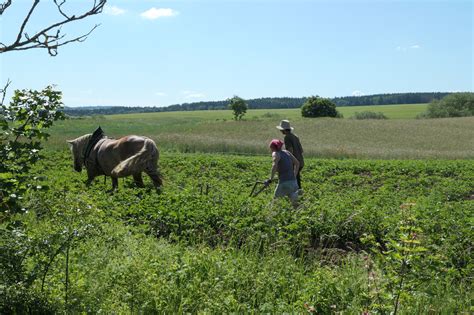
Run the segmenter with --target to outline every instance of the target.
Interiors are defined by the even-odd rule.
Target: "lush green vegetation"
[[[241,98],[237,96],[232,97],[229,101],[228,107],[233,111],[234,119],[237,120],[241,120],[245,114],[248,108],[248,106],[246,102]]]
[[[400,313],[469,313],[472,293],[472,235],[474,164],[470,161],[381,161],[308,159],[303,175],[305,193],[296,211],[284,199],[272,205],[270,189],[255,198],[248,198],[253,181],[269,175],[270,157],[247,157],[165,153],[160,162],[165,179],[165,191],[158,196],[151,187],[139,189],[128,179],[120,182],[120,191],[112,195],[106,192],[109,185],[98,179],[90,189],[84,186],[85,175],[73,172],[69,151],[47,152],[48,158],[36,167],[37,185],[50,188],[28,194],[24,201],[25,212],[12,218],[9,224],[2,224],[0,305],[3,312],[35,310],[78,313],[201,312],[303,312],[332,313],[393,312],[396,306]]]
[[[108,136],[117,137],[129,134],[138,134],[153,137],[160,149],[186,152],[212,152],[254,154],[267,154],[266,142],[281,135],[275,127],[283,119],[289,119],[304,147],[306,156],[348,158],[400,158],[404,159],[415,158],[472,158],[474,154],[474,140],[472,133],[473,117],[464,118],[433,120],[380,120],[322,119],[302,118],[298,109],[292,110],[274,110],[270,112],[265,110],[249,110],[246,115],[246,119],[242,121],[233,121],[232,111],[207,111],[134,114],[97,117],[90,119],[73,119],[56,123],[52,130],[52,135],[47,145],[51,148],[66,149],[66,140],[94,131],[98,126],[102,126]],[[386,106],[391,110],[404,105]],[[380,112],[387,107],[379,107]],[[347,118],[351,115],[343,112]],[[391,112],[386,112],[389,118]],[[424,105],[411,105],[415,107]]]
[[[433,100],[428,106],[427,111],[422,113],[417,117],[422,118],[436,118],[457,117],[461,117],[474,116],[474,93],[455,93],[447,96],[440,100]]]
[[[310,312],[323,313],[470,313],[472,291],[472,219],[474,211],[474,170],[472,136],[472,119],[358,121],[345,119],[307,119],[289,115],[299,112],[283,111],[249,111],[247,120],[233,121],[227,111],[215,111],[121,115],[69,120],[54,123],[43,160],[32,169],[29,163],[27,187],[17,199],[17,212],[6,211],[0,223],[0,313],[6,313],[108,313],[257,312],[280,313]],[[147,188],[136,188],[131,179],[121,180],[119,192],[109,193],[110,184],[98,179],[89,189],[84,186],[85,174],[74,173],[65,140],[90,132],[100,124],[109,135],[142,134],[154,138],[162,151],[160,164],[165,180],[164,192],[157,194],[149,182]],[[269,176],[270,157],[265,141],[280,135],[275,127],[282,118],[290,118],[305,146],[307,158],[303,174],[304,193],[296,210],[284,199],[272,202],[271,188],[254,198],[248,197],[253,183]],[[316,159],[309,156],[409,158],[414,157],[461,157],[467,160],[389,160],[344,160]],[[207,154],[184,154],[179,152],[212,152]],[[247,156],[228,155],[239,151]]]
[[[320,117],[325,117],[342,118],[341,114],[337,111],[336,106],[331,100],[314,96],[308,98],[301,108],[301,112],[303,117],[309,117],[313,118]]]

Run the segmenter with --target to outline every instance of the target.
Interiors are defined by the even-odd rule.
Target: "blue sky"
[[[473,91],[473,24],[474,10],[472,1],[349,1],[217,0],[175,1],[143,0],[109,0],[106,8],[102,14],[63,28],[63,33],[72,35],[84,33],[96,23],[102,24],[82,43],[74,43],[60,48],[58,56],[50,57],[44,49],[0,54],[0,81],[12,80],[12,89],[31,88],[40,89],[52,83],[63,92],[66,106],[110,105],[133,106],[163,106],[188,102],[226,99],[235,95],[246,98],[320,95],[326,97],[382,93],[446,91]],[[17,0],[4,14],[0,21],[0,42],[10,42],[16,35],[18,26],[30,4],[31,0]],[[46,0],[42,0],[37,16],[32,18],[29,30],[61,19]],[[68,0],[70,10],[79,10],[92,1]]]

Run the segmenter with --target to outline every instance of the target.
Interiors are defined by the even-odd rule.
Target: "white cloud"
[[[206,95],[202,93],[190,90],[184,90],[180,92],[186,96],[183,97],[188,98],[202,98],[206,97]]]
[[[104,13],[108,15],[111,15],[116,16],[124,14],[127,11],[123,9],[116,6],[110,6],[106,5],[104,8]]]
[[[363,96],[364,94],[364,93],[358,90],[356,90],[352,92],[352,96]]]
[[[421,47],[420,45],[416,44],[412,45],[408,47],[398,46],[396,48],[397,51],[406,52],[410,49],[420,49]]]
[[[179,12],[170,8],[154,8],[154,7],[150,9],[141,13],[140,15],[141,17],[146,19],[153,20],[164,17],[170,17],[178,15]]]
[[[202,93],[191,93],[193,94],[189,94],[185,97],[188,98],[204,98],[206,95]]]
[[[166,96],[167,94],[163,92],[156,92],[155,95],[158,96]]]

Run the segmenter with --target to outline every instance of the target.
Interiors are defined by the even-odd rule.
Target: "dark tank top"
[[[278,168],[279,182],[282,182],[296,179],[294,173],[293,166],[293,162],[288,152],[283,150],[276,153],[279,154],[280,159],[278,163]]]

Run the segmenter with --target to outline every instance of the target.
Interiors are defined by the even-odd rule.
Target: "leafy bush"
[[[381,112],[364,111],[362,112],[355,112],[354,116],[351,117],[351,119],[363,120],[366,119],[387,119],[387,117]]]
[[[459,117],[474,116],[474,93],[455,93],[447,96],[440,100],[435,100],[429,104],[427,110],[423,113],[418,116],[418,118],[438,118],[455,117]]]
[[[0,203],[0,216],[5,215],[19,211],[19,205],[18,201],[27,190],[35,187],[31,185],[33,177],[29,173],[31,166],[40,159],[41,141],[46,140],[50,135],[44,131],[57,120],[63,118],[63,113],[59,111],[63,106],[61,92],[53,90],[50,85],[41,91],[29,90],[16,90],[9,106],[1,104],[0,109]]]
[[[332,101],[328,99],[322,98],[315,96],[313,96],[308,98],[301,108],[303,118],[304,117],[335,117],[340,118],[343,116],[336,109],[336,105]]]

